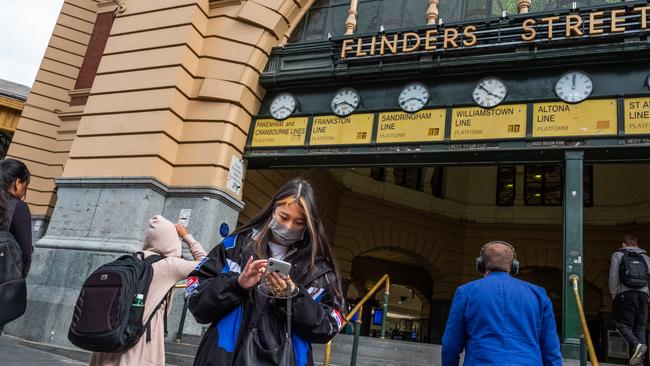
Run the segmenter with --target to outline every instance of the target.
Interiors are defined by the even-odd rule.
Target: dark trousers
[[[618,331],[627,342],[633,350],[637,345],[646,343],[645,330],[648,317],[648,295],[643,292],[637,291],[627,291],[617,295],[613,304],[613,319]]]

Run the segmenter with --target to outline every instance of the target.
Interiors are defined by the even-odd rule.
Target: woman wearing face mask
[[[277,192],[269,203],[247,224],[237,230],[211,251],[203,262],[191,273],[186,294],[189,309],[200,323],[211,323],[200,344],[194,364],[204,366],[239,366],[253,363],[257,366],[266,365],[312,366],[311,342],[326,343],[339,332],[343,317],[344,302],[341,292],[340,279],[321,221],[318,216],[312,186],[300,177],[290,181]],[[265,282],[276,294],[290,292],[293,287],[297,287],[297,295],[291,299],[291,341],[287,341],[287,300],[267,297],[257,289],[264,275],[269,258],[276,258],[292,264],[290,277],[285,280],[276,273],[269,273]],[[287,349],[290,353],[291,363],[281,357]]]
[[[24,163],[14,159],[5,159],[0,162],[0,226],[2,230],[7,230],[13,235],[21,249],[22,253],[22,261],[23,265],[22,278],[26,278],[30,268],[32,252],[31,215],[28,205],[24,201],[30,180],[30,173]],[[2,332],[2,326],[0,326],[0,335]]]

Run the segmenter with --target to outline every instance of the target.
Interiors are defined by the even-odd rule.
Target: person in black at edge
[[[30,173],[24,163],[14,159],[5,159],[0,162],[0,227],[5,227],[11,219],[9,230],[14,237],[21,248],[23,256],[24,270],[23,276],[26,278],[30,267],[33,248],[32,244],[31,223],[31,214],[28,205],[23,202],[26,197],[27,188],[30,181]],[[0,335],[4,327],[0,325]]]
[[[282,293],[289,287],[298,286],[298,294],[292,298],[292,333],[293,365],[298,366],[314,366],[310,343],[326,343],[340,331],[345,307],[339,276],[317,209],[312,184],[301,178],[295,178],[284,185],[258,214],[215,247],[190,275],[186,292],[188,307],[199,323],[212,323],[200,342],[194,365],[225,366],[240,364],[245,352],[238,353],[255,327],[259,340],[259,348],[267,350],[280,350],[285,342],[286,314],[286,300],[266,297],[257,290],[257,285],[264,276],[268,258],[275,258],[292,263],[290,277],[285,281],[276,273],[268,273],[268,283],[272,290]],[[270,360],[264,364],[271,365],[275,363]]]

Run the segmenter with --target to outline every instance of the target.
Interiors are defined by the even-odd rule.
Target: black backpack
[[[17,200],[11,198],[8,203],[9,205],[7,212],[8,221],[5,226],[0,228],[0,310],[0,327],[17,318],[24,314],[27,300],[26,293],[26,283],[23,275],[24,271],[23,254],[20,246],[9,230]]]
[[[649,273],[649,269],[643,254],[642,253],[626,250],[620,250],[623,254],[619,267],[619,281],[627,287],[630,288],[637,289],[642,288],[647,286],[650,279]]]
[[[152,264],[164,258],[155,254],[144,259],[144,252],[131,255],[126,255],[100,267],[88,277],[84,283],[75,306],[71,324],[68,333],[68,338],[74,345],[87,350],[98,352],[122,352],[134,346],[146,330],[148,342],[150,338],[150,321],[157,311],[169,296],[169,292],[157,306],[147,321],[143,322],[144,306],[136,306],[136,295],[143,294],[142,303],[146,302],[147,295],[153,275],[153,269]],[[166,310],[165,312],[165,333],[166,331]]]

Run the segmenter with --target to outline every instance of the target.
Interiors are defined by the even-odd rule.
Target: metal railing
[[[587,346],[588,350],[589,358],[591,362],[592,366],[599,366],[598,362],[586,320],[581,299],[580,296],[578,286],[579,278],[576,274],[569,277],[569,280],[572,284],[573,290],[580,319],[581,325]]]
[[[182,339],[183,330],[187,313],[187,301],[183,301],[183,307],[179,324],[179,327],[177,332],[175,341],[176,343],[180,343]],[[176,284],[173,289],[185,289],[187,285],[186,283],[181,283],[183,284]]]
[[[385,285],[383,304],[383,310],[381,326],[381,339],[385,339],[386,327],[386,321],[388,309],[388,304],[390,292],[390,278],[386,273],[371,289],[348,314],[341,325],[342,329],[353,318],[355,314],[359,313],[360,315],[354,323],[354,338],[350,365],[355,366],[357,357],[358,345],[362,323],[361,316],[364,304],[384,285]],[[330,366],[331,346],[332,340],[326,344],[324,359],[324,366]]]

